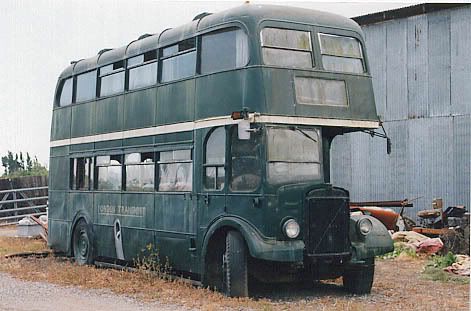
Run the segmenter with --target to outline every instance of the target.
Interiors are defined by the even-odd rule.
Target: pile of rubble
[[[444,247],[443,241],[439,238],[431,238],[416,232],[412,231],[400,231],[392,234],[392,238],[396,245],[400,245],[404,248],[410,249],[414,251],[418,254],[422,254],[431,255],[439,253]],[[466,276],[470,276],[470,257],[467,255],[456,255],[456,262],[450,266],[443,269],[445,271],[459,275]]]

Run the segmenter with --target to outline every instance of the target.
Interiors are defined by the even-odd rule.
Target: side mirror
[[[242,119],[238,124],[238,139],[241,140],[250,140],[250,124],[249,120]]]

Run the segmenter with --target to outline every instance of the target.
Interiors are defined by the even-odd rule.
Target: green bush
[[[404,254],[410,257],[417,257],[417,255],[414,249],[410,247],[406,246],[406,244],[401,242],[395,242],[394,245],[394,250],[391,252],[378,257],[384,259],[393,259],[397,257],[402,254]]]

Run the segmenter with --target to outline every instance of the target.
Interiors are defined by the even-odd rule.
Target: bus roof
[[[361,33],[361,29],[355,21],[340,15],[302,8],[273,5],[265,5],[245,4],[240,6],[212,14],[206,13],[200,14],[191,22],[181,26],[171,29],[166,29],[161,34],[144,35],[125,46],[115,49],[103,50],[93,57],[72,62],[60,75],[60,79],[68,77],[72,75],[81,73],[127,58],[164,46],[173,44],[185,39],[191,37],[196,33],[221,24],[229,22],[241,22],[247,25],[256,25],[265,20],[274,20],[300,23],[351,30]]]

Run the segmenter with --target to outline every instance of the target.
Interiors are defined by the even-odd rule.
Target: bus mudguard
[[[385,226],[380,221],[373,217],[365,215],[352,215],[350,219],[350,229],[349,233],[352,249],[352,254],[351,263],[361,262],[365,259],[370,258],[393,251],[393,242],[391,236]],[[359,223],[365,219],[371,221],[371,231],[367,234],[362,234],[359,229]]]
[[[249,223],[240,218],[233,216],[228,217],[223,217],[217,220],[211,225],[206,234],[203,243],[202,254],[206,254],[208,243],[211,237],[219,228],[227,227],[237,230],[242,234],[247,245],[251,256],[255,258],[271,261],[286,262],[303,262],[303,252],[305,245],[302,240],[281,241],[274,239],[268,239],[264,237]]]
[[[68,241],[67,246],[67,254],[69,257],[72,253],[72,241],[74,229],[77,223],[80,219],[84,219],[87,224],[92,228],[91,232],[93,232],[92,219],[89,214],[85,211],[83,210],[79,210],[75,215],[72,220],[71,226],[69,229]]]

